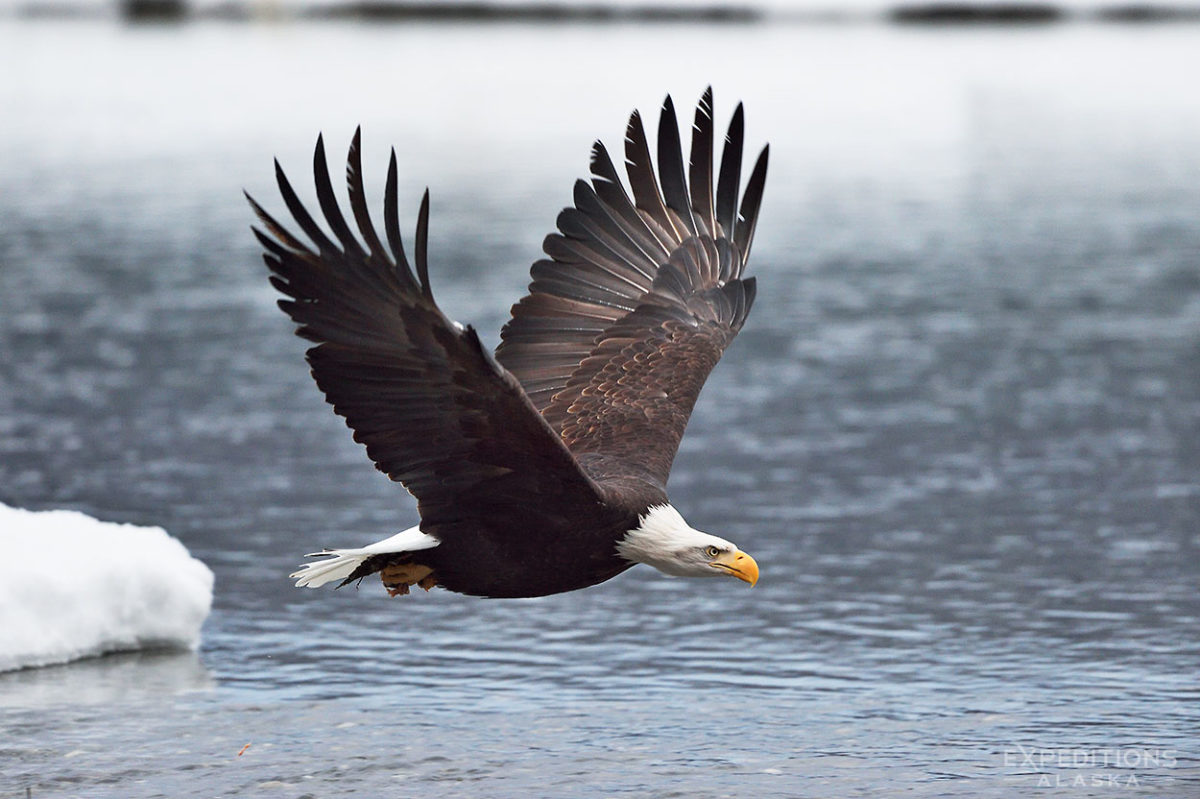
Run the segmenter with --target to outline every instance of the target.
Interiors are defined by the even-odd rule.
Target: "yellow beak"
[[[738,550],[731,553],[724,553],[710,562],[710,566],[724,571],[731,575],[748,583],[752,586],[756,584],[759,576],[759,570],[756,562],[750,555]]]

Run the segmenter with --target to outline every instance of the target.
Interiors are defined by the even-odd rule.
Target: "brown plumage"
[[[454,591],[491,596],[532,596],[586,587],[632,566],[614,547],[650,507],[665,504],[667,475],[692,408],[707,376],[745,321],[754,298],[754,278],[743,278],[765,179],[767,152],[764,147],[736,212],[742,145],[742,108],[733,115],[714,197],[711,89],[697,107],[689,167],[685,168],[673,104],[666,99],[658,132],[659,189],[639,114],[632,114],[625,148],[632,199],[626,193],[603,145],[592,148],[592,183],[576,182],[573,208],[564,209],[543,248],[550,259],[534,263],[529,294],[514,307],[494,357],[483,348],[473,328],[458,326],[443,314],[432,297],[427,263],[428,191],[419,211],[412,266],[405,255],[399,228],[395,154],[389,163],[384,208],[385,247],[367,211],[357,131],[348,155],[347,180],[356,236],[337,205],[320,137],[313,157],[318,201],[333,238],[328,238],[304,208],[277,163],[277,179],[286,206],[312,245],[304,244],[250,199],[267,232],[256,230],[274,286],[287,297],[278,304],[299,324],[298,334],[316,343],[306,354],[316,382],[378,467],[417,497],[421,531],[438,541],[426,550],[360,557],[349,580],[400,562],[430,566],[439,584]]]

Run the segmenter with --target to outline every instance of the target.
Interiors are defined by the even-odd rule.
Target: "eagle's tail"
[[[356,572],[369,559],[376,556],[419,551],[437,546],[439,540],[422,532],[417,525],[400,533],[362,548],[326,550],[315,553],[310,553],[309,557],[328,556],[323,560],[302,565],[300,569],[288,575],[296,581],[296,587],[316,588],[338,579],[344,583],[354,578]],[[377,566],[371,571],[379,570]]]
[[[369,556],[361,549],[327,550],[315,553],[309,553],[308,557],[331,556],[320,561],[303,564],[299,569],[288,576],[296,581],[296,587],[317,588],[331,581],[346,579]]]

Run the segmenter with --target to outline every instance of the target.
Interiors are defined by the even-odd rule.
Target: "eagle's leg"
[[[435,585],[436,581],[431,568],[422,564],[409,562],[389,565],[381,569],[379,573],[383,584],[389,595],[394,597],[408,594],[410,585],[418,584],[427,590]]]

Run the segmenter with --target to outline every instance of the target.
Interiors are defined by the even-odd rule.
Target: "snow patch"
[[[0,671],[53,664],[111,652],[151,648],[195,648],[212,602],[213,572],[162,528],[102,522],[77,511],[33,512],[0,505]]]

